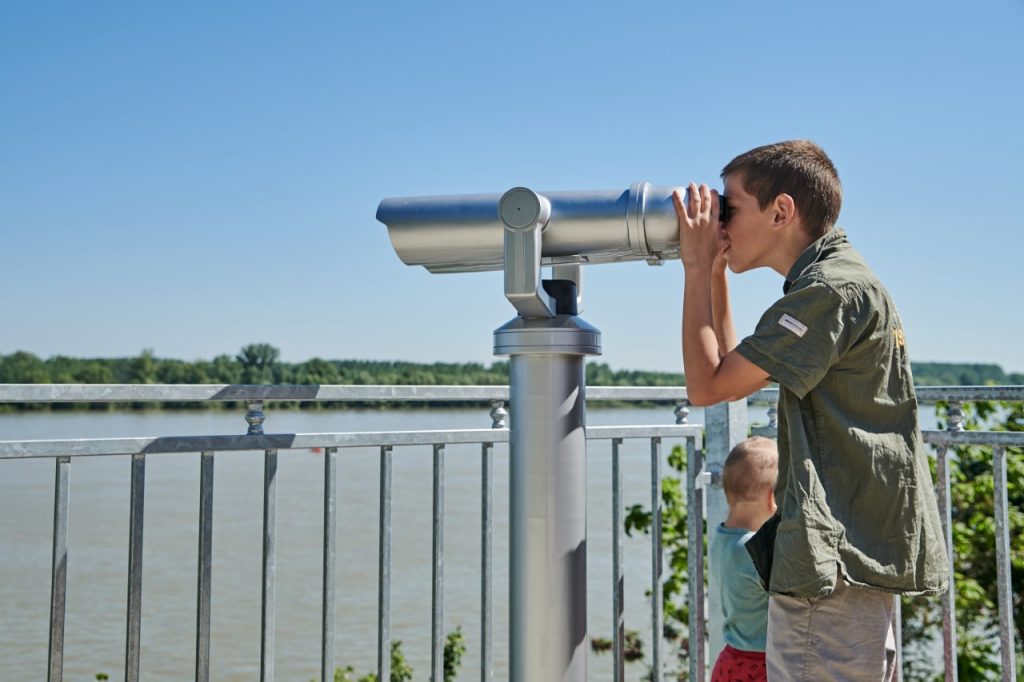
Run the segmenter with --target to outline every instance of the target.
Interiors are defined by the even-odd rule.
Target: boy
[[[714,665],[711,682],[753,682],[766,680],[765,656],[768,598],[745,546],[756,530],[772,517],[776,510],[774,491],[777,474],[777,449],[773,440],[755,436],[740,443],[732,449],[725,461],[722,473],[722,483],[729,509],[727,519],[715,531],[711,541],[708,562],[720,591],[725,646]]]
[[[691,183],[687,200],[679,190],[674,195],[680,230],[680,256],[684,267],[683,354],[688,396],[693,404],[704,405],[744,398],[773,380],[779,382],[779,473],[775,496],[780,510],[747,546],[756,565],[766,567],[769,602],[767,661],[769,679],[891,679],[894,671],[893,594],[940,594],[947,586],[946,556],[932,483],[917,421],[917,405],[901,323],[889,294],[835,225],[841,205],[841,186],[833,164],[821,148],[809,141],[789,141],[756,148],[735,158],[722,171],[730,220],[720,224],[717,192]],[[762,316],[753,333],[735,346],[717,339],[735,339],[735,333],[716,333],[714,318],[729,319],[728,296],[713,295],[722,287],[712,263],[721,251],[733,273],[769,266],[785,278],[782,297]]]

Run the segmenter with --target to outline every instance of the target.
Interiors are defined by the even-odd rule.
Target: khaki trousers
[[[888,682],[894,679],[896,663],[895,638],[893,628],[894,595],[850,585],[839,576],[834,593],[822,598],[804,599],[773,595],[769,599],[766,662],[769,682],[810,681],[855,681]]]

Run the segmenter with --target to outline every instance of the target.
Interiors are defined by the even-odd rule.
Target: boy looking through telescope
[[[917,420],[917,405],[901,321],[888,292],[835,224],[843,197],[835,165],[817,144],[797,139],[758,147],[736,157],[722,169],[729,222],[721,223],[718,193],[703,183],[673,194],[679,227],[680,257],[684,267],[682,348],[688,397],[697,406],[745,398],[774,380],[779,383],[778,478],[775,490],[778,511],[746,545],[770,594],[766,656],[769,680],[808,679],[892,679],[896,663],[892,595],[938,594],[947,589],[946,554],[931,478]],[[765,312],[750,335],[738,342],[732,323],[725,267],[737,273],[768,266],[784,277],[783,296]]]

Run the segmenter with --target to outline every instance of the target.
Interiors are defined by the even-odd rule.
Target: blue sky
[[[672,2],[362,3],[7,3],[0,12],[0,354],[24,349],[40,355],[127,356],[151,347],[159,357],[209,358],[257,341],[275,344],[288,362],[317,357],[492,362],[492,331],[513,316],[498,273],[435,275],[401,264],[374,215],[380,198],[392,196],[503,191],[519,184],[541,189],[624,189],[639,179],[661,186],[718,180],[718,171],[734,155],[759,144],[796,137],[815,139],[833,156],[846,193],[839,223],[888,286],[904,319],[913,360],[991,362],[1024,372],[1020,190],[1024,152],[1024,3],[1008,0],[971,3]],[[617,368],[678,371],[682,270],[678,261],[655,268],[639,262],[586,269],[584,318],[604,333],[604,361]],[[735,314],[741,336],[781,291],[781,277],[761,270],[732,278]]]

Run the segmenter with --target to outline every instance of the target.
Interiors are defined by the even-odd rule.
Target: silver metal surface
[[[125,679],[129,682],[138,682],[140,662],[142,583],[144,506],[145,492],[145,455],[133,454],[131,461],[131,481],[129,527],[129,548],[126,637],[126,666]]]
[[[48,654],[48,682],[59,682],[63,677],[63,658],[66,603],[68,517],[70,457],[57,457],[55,461],[54,513],[53,526],[50,614]]]
[[[277,450],[267,449],[264,455],[263,543],[262,562],[261,636],[261,653],[260,676],[261,682],[271,682],[274,678],[276,561]]]
[[[502,429],[507,428],[507,421],[508,413],[505,407],[505,401],[501,400],[491,401],[492,408],[489,415],[492,420],[492,429]]]
[[[197,682],[208,682],[210,674],[210,627],[212,584],[213,495],[214,477],[214,452],[205,451],[200,454],[200,484],[199,507],[198,550],[196,651],[195,675]]]
[[[562,353],[580,355],[599,355],[601,351],[601,333],[577,316],[559,315],[552,318],[540,319],[524,319],[520,317],[514,318],[494,332],[494,354],[499,355],[510,355],[526,353]]]
[[[392,448],[389,444],[380,447],[380,483],[378,597],[378,643],[377,680],[390,680],[391,663],[390,658],[391,641],[390,620],[390,591],[392,550],[391,546],[392,534]]]
[[[965,430],[963,425],[964,415],[961,402],[957,400],[950,400],[947,411],[947,425],[946,429],[951,432],[961,432]]]
[[[1014,606],[1011,576],[1011,550],[1009,532],[1009,506],[1007,482],[1007,453],[1005,447],[997,446],[993,450],[995,538],[997,565],[997,585],[999,621],[1000,655],[1004,680],[1015,682],[1016,676],[1014,629]]]
[[[936,463],[938,483],[937,488],[937,502],[943,529],[947,552],[948,574],[950,578],[950,587],[941,597],[942,606],[944,675],[947,682],[957,682],[956,641],[956,592],[953,580],[955,573],[952,532],[951,487],[950,454],[948,447],[941,446],[937,448]]]
[[[652,437],[651,442],[651,560],[652,580],[651,597],[652,601],[651,620],[652,682],[660,682],[663,678],[663,593],[662,589],[663,577],[663,562],[662,531],[663,513],[661,487],[661,439]]]
[[[504,429],[475,429],[468,430],[370,432],[294,434],[270,434],[262,436],[184,436],[96,439],[0,441],[0,459],[69,456],[129,455],[138,452],[149,454],[158,453],[193,453],[203,451],[241,451],[303,449],[335,447],[367,447],[445,444],[478,444],[482,442],[508,442],[509,431]],[[652,436],[667,437],[682,437],[701,430],[700,425],[656,425],[652,426],[613,426],[589,427],[586,432],[587,439],[631,438]]]
[[[894,635],[896,651],[895,656],[895,668],[892,680],[891,682],[901,682],[903,679],[903,652],[902,629],[902,603],[901,596],[897,594],[893,596],[893,609],[892,626]]]
[[[444,629],[444,461],[445,452],[443,444],[435,444],[433,448],[433,461],[432,548],[431,635],[431,682],[444,682],[444,669],[443,652],[445,640]]]
[[[676,424],[683,425],[688,423],[689,411],[689,401],[684,399],[679,402],[674,409],[674,413],[676,417]]]
[[[705,491],[697,487],[695,477],[687,476],[687,505],[688,557],[699,556],[701,561],[688,560],[687,568],[689,611],[689,679],[695,682],[704,682],[706,669],[705,646],[707,627],[705,607],[705,580],[703,554],[704,543],[703,524]],[[703,450],[696,449],[696,438],[686,440],[688,472],[699,470],[705,462]]]
[[[257,400],[266,401],[272,400],[313,402],[334,401],[344,402],[359,401],[487,401],[497,399],[508,400],[508,386],[333,385],[162,384],[0,384],[0,403],[75,402],[212,402]]]
[[[722,470],[726,459],[732,448],[747,437],[748,430],[747,405],[745,400],[723,403],[705,408],[705,446],[703,452],[703,468],[708,471]],[[714,661],[725,644],[723,637],[724,625],[721,621],[722,606],[717,574],[709,573],[707,577],[707,593],[708,645],[707,660]],[[700,491],[706,512],[706,525],[709,536],[726,520],[729,511],[724,491],[721,487],[707,487]],[[702,649],[705,639],[691,640],[691,651],[695,647],[694,642],[699,642]],[[701,468],[689,470],[697,472]],[[703,678],[703,666],[700,673]]]
[[[493,443],[483,443],[481,450],[481,682],[493,682],[493,572],[492,568],[493,552]]]
[[[207,402],[244,401],[249,399],[312,402],[394,401],[411,402],[479,401],[508,400],[509,386],[336,385],[268,385],[198,384],[194,385],[160,384],[0,384],[0,403],[77,402]],[[1024,386],[923,386],[915,388],[918,401],[928,403],[944,400],[972,401],[983,400],[1024,401]],[[629,400],[678,401],[686,398],[686,387],[590,387],[587,400]],[[748,402],[778,401],[778,388],[765,388],[749,397]]]
[[[616,438],[611,441],[612,449],[612,594],[613,682],[625,682],[624,669],[625,626],[624,621],[624,573],[622,563],[622,538],[623,534],[621,457],[620,450],[623,440]]]
[[[263,411],[263,400],[247,400],[248,411],[245,416],[245,420],[248,424],[247,435],[264,435],[264,430],[263,426],[265,419],[265,415]]]
[[[509,559],[510,563],[509,652],[510,679],[514,682],[585,682],[587,675],[586,596],[586,457],[583,355],[550,352],[514,355],[511,359],[510,526]]]
[[[324,452],[324,516],[322,578],[321,681],[332,681],[334,676],[335,658],[336,582],[336,538],[337,516],[337,463],[338,459],[337,448],[327,448]]]
[[[550,204],[547,199],[526,188],[509,189],[499,200],[499,215],[504,226],[503,243],[504,292],[506,297],[513,305],[521,316],[529,318],[550,318],[556,314],[556,301],[541,287],[541,265],[542,233],[550,216]]]
[[[565,191],[536,193],[550,203],[550,216],[544,229],[542,264],[601,263],[640,260],[654,262],[678,258],[678,226],[671,195],[674,187],[655,187],[640,181],[626,190]],[[395,251],[406,265],[422,265],[432,272],[459,272],[501,270],[504,249],[503,224],[499,208],[502,194],[483,194],[392,198],[381,200],[376,216],[386,226]]]

